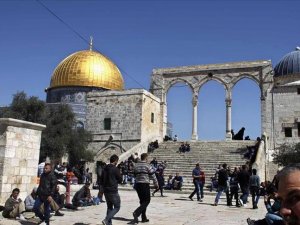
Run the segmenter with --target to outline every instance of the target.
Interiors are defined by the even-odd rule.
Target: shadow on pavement
[[[113,220],[126,221],[132,221],[132,219],[128,219],[123,217],[113,217]]]
[[[37,225],[38,223],[39,222],[25,221],[20,221],[19,220],[20,224],[25,225]]]
[[[90,223],[75,223],[72,225],[90,225]]]

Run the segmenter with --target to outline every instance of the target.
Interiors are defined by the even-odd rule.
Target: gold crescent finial
[[[94,37],[90,36],[90,51],[92,51],[93,43],[93,38]]]

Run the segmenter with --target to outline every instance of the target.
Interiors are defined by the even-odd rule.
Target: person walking
[[[200,174],[201,176],[200,166],[198,162],[192,172],[193,182],[195,187],[193,192],[192,192],[189,197],[193,202],[193,197],[196,193],[197,195],[197,199],[198,201],[202,201],[200,195],[200,181],[201,183]]]
[[[44,168],[44,172],[41,174],[40,178],[40,182],[37,190],[37,194],[38,196],[35,202],[34,207],[34,211],[36,215],[40,218],[42,222],[41,224],[44,224],[49,225],[50,223],[49,218],[50,220],[50,211],[51,211],[50,207],[50,203],[54,201],[52,197],[56,191],[57,181],[56,177],[52,171],[52,168],[50,163],[46,163]],[[44,210],[43,214],[40,210],[40,207],[43,203],[44,205]]]
[[[141,153],[141,160],[135,164],[134,170],[134,174],[136,179],[136,183],[135,188],[137,192],[140,201],[140,205],[133,213],[133,219],[134,217],[133,223],[139,223],[138,218],[141,214],[142,220],[142,222],[149,222],[149,220],[146,215],[147,206],[148,206],[151,200],[150,191],[150,176],[153,180],[154,186],[157,190],[158,184],[158,182],[156,178],[154,169],[147,163],[148,159],[148,155],[147,153],[143,153],[142,155]]]
[[[120,197],[118,191],[118,183],[122,183],[122,176],[119,170],[116,166],[118,162],[119,158],[118,156],[114,154],[110,158],[110,164],[107,165],[103,170],[100,183],[102,184],[105,197],[107,205],[107,211],[105,219],[102,222],[103,225],[112,225],[112,219],[116,213],[120,210],[121,202]]]
[[[162,197],[164,197],[163,193],[164,185],[165,187],[164,171],[163,169],[157,169],[155,173],[158,183],[159,187],[157,189],[156,188],[152,194],[153,197],[155,193],[160,190],[161,196]]]
[[[237,178],[238,173],[238,169],[236,166],[234,170],[230,175],[229,188],[230,186],[230,198],[229,202],[231,207],[233,203],[232,202],[234,196],[236,202],[235,206],[238,207],[242,206],[240,204],[238,193],[239,189],[239,186]]]
[[[230,206],[230,199],[228,185],[227,183],[228,179],[227,165],[225,162],[222,166],[222,169],[218,171],[218,190],[217,194],[215,198],[215,203],[212,205],[217,206],[220,198],[223,192],[227,193],[226,194],[227,206]]]
[[[238,181],[240,185],[240,187],[242,194],[240,198],[240,202],[242,206],[246,207],[246,205],[249,193],[249,185],[250,175],[248,169],[246,165],[243,165],[241,170],[238,175]]]
[[[260,178],[257,174],[257,170],[256,169],[252,169],[252,175],[250,177],[250,182],[249,180],[250,186],[250,192],[252,196],[252,203],[253,209],[257,209],[259,207],[257,206],[260,196],[259,192],[260,188]]]

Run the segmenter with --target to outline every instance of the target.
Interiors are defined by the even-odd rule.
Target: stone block
[[[22,176],[22,184],[27,184],[31,182],[31,177],[29,176]]]
[[[27,175],[30,176],[37,176],[37,168],[35,167],[27,167]]]
[[[8,182],[7,179],[8,181],[7,176],[2,176],[2,183],[5,184]]]
[[[19,175],[20,173],[20,167],[14,167],[14,173],[12,174],[16,175]]]
[[[11,193],[12,189],[12,184],[6,183],[4,184],[2,184],[2,188],[1,192],[4,192]]]
[[[16,183],[16,176],[10,176],[7,178],[7,182],[8,184],[12,184]]]
[[[27,173],[27,168],[25,167],[21,167],[20,170],[20,175],[26,175]]]
[[[23,159],[26,157],[22,158],[21,158],[19,162],[20,167],[27,167],[27,159]]]
[[[33,160],[28,160],[27,163],[27,167],[32,168],[37,168],[38,164],[38,160],[31,159]]]
[[[16,176],[16,184],[21,184],[22,182],[22,176]]]
[[[6,135],[7,139],[15,139],[16,137],[16,133],[12,132],[6,132]]]
[[[10,166],[13,167],[19,167],[19,160],[11,160],[11,162]]]
[[[15,151],[16,153],[15,149],[16,151],[15,147],[9,146],[11,147],[6,148],[5,157],[8,158],[14,158],[16,156]]]
[[[25,147],[29,149],[33,148],[33,142],[31,141],[26,141],[25,143]]]

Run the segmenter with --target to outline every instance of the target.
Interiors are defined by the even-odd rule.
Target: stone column
[[[36,181],[40,150],[41,132],[47,126],[43,125],[14,119],[6,118],[0,118],[0,203],[4,203],[9,196],[14,188],[20,188],[20,197],[24,200],[27,195],[31,193],[33,187],[37,186]]]
[[[194,94],[193,97],[192,101],[193,109],[193,113],[192,120],[193,118],[192,125],[192,135],[191,139],[194,140],[198,140],[197,127],[197,116],[198,96]]]
[[[231,98],[228,98],[225,100],[226,104],[226,140],[232,140],[231,127],[231,102],[232,102]]]

